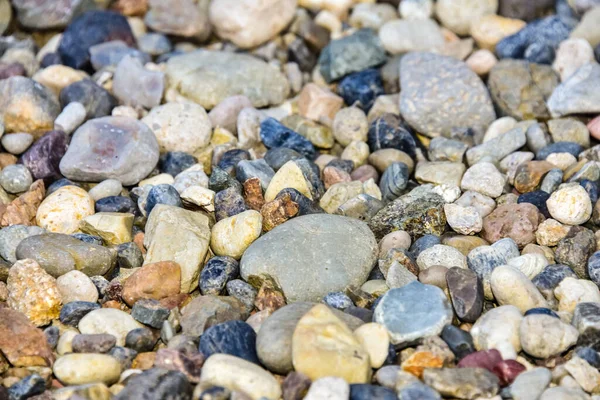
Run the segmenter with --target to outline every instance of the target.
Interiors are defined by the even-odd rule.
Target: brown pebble
[[[323,180],[325,189],[329,189],[333,185],[337,183],[344,182],[351,182],[352,180],[351,176],[345,171],[340,169],[333,166],[327,166],[323,171]]]
[[[35,222],[37,210],[45,195],[45,187],[42,180],[37,180],[30,186],[29,190],[21,195],[10,203],[5,210],[0,221],[0,226],[4,227],[18,224],[32,226],[37,224]]]
[[[435,265],[430,267],[419,273],[418,278],[421,283],[433,285],[445,290],[447,287],[446,275],[448,268],[439,265]]]
[[[291,200],[291,196],[288,194],[284,194],[281,198],[265,203],[260,211],[263,218],[263,231],[267,232],[298,214],[299,208],[298,204]]]
[[[483,219],[482,237],[490,243],[494,243],[503,238],[510,238],[514,240],[521,249],[528,244],[536,241],[535,233],[539,223],[543,221],[543,217],[539,212],[535,205],[528,203],[522,203],[520,204],[505,204],[498,207],[491,213]]]
[[[379,174],[375,168],[369,164],[365,164],[355,169],[351,174],[352,180],[358,180],[364,183],[370,179],[373,179],[376,184],[379,180]]]
[[[133,360],[131,368],[134,369],[146,370],[151,369],[154,365],[156,356],[156,352],[147,352],[143,353],[139,353]]]
[[[4,169],[7,166],[16,164],[18,160],[18,158],[12,154],[8,153],[0,153],[0,168]]]
[[[128,278],[124,282],[122,295],[124,302],[131,306],[139,299],[149,299],[160,300],[167,297],[179,294],[181,281],[181,271],[180,267],[177,263],[170,261],[161,262],[145,265],[134,273]]]
[[[255,305],[257,309],[261,311],[266,310],[273,312],[286,305],[286,300],[282,290],[277,284],[276,282],[271,279],[264,279],[255,299],[254,305]]]
[[[547,161],[530,161],[518,166],[514,180],[514,187],[521,193],[527,193],[536,190],[539,186],[544,175],[556,166]]]
[[[244,199],[247,205],[253,210],[260,211],[263,206],[265,202],[261,186],[260,179],[256,177],[254,177],[246,180],[243,185],[244,193]]]

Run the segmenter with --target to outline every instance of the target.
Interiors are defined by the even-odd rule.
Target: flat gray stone
[[[545,368],[534,368],[534,369],[520,373],[509,388],[511,394],[514,400],[521,400],[538,399],[539,397],[549,384],[551,380],[551,372]]]
[[[569,78],[556,88],[548,100],[547,105],[552,117],[556,118],[572,114],[596,114],[600,112],[600,92],[598,88],[600,85],[600,64],[594,63],[589,63],[580,68]]]
[[[286,77],[276,68],[250,55],[224,52],[199,50],[183,55],[170,58],[167,64],[166,72],[169,88],[176,91],[182,96],[199,104],[208,110],[214,107],[223,100],[234,95],[246,95],[256,108],[280,104],[286,99],[290,89]]]
[[[427,336],[439,335],[444,327],[452,322],[453,314],[452,308],[445,294],[440,288],[430,285],[424,285],[416,280],[402,287],[388,290],[375,309],[374,321],[385,326],[390,334],[392,344],[408,343]]]
[[[463,62],[450,57],[429,53],[414,52],[408,54],[402,58],[400,70],[400,85],[402,89],[400,96],[400,111],[403,117],[415,130],[429,137],[434,137],[442,135],[447,136],[456,128],[471,128],[482,134],[491,122],[495,121],[496,115],[488,91],[479,77]]]
[[[16,250],[21,241],[31,236],[44,234],[46,231],[38,226],[13,225],[4,228],[0,230],[0,256],[5,260],[14,263],[17,261],[16,254]]]
[[[375,238],[365,222],[341,216],[322,214],[313,214],[295,218],[277,227],[251,244],[242,257],[240,266],[242,278],[247,281],[265,276],[270,276],[275,279],[283,290],[288,302],[303,301],[319,301],[330,292],[343,291],[350,286],[361,286],[366,280],[377,258],[378,248]]]

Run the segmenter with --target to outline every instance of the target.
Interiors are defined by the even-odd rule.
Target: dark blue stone
[[[253,161],[244,160],[239,162],[236,167],[235,175],[237,180],[242,183],[251,178],[258,178],[262,189],[266,190],[275,173],[275,172],[264,159],[251,160]]]
[[[46,388],[46,380],[39,375],[34,373],[22,379],[8,388],[9,398],[11,400],[24,400],[40,394],[44,392]]]
[[[350,387],[350,400],[397,400],[397,396],[395,392],[388,388],[381,386],[372,385],[368,384],[351,384]]]
[[[264,159],[271,167],[274,171],[278,171],[283,165],[289,161],[304,158],[304,156],[296,151],[285,147],[276,147],[268,150],[265,154]]]
[[[200,338],[199,351],[207,357],[213,354],[227,354],[235,356],[260,365],[256,351],[256,334],[253,328],[248,324],[242,321],[236,320],[232,320],[220,324],[214,325],[206,330],[204,332]]]
[[[171,311],[166,307],[161,305],[158,300],[148,299],[141,299],[136,301],[131,311],[131,316],[140,323],[158,329],[162,328],[164,320],[166,321]]]
[[[583,151],[583,147],[579,144],[574,142],[556,142],[549,145],[539,150],[536,155],[536,160],[545,160],[548,155],[555,153],[561,153],[565,152],[571,154],[577,158],[579,154]]]
[[[136,41],[126,17],[118,13],[109,11],[89,11],[76,18],[69,24],[64,32],[58,48],[58,52],[62,59],[64,64],[72,68],[90,70],[90,57],[89,48],[95,45],[109,41],[118,40],[125,42],[128,46],[135,47]]]
[[[254,308],[254,302],[257,295],[257,291],[251,285],[244,281],[240,279],[235,279],[226,283],[226,289],[228,295],[237,299],[243,303],[250,310]]]
[[[354,162],[351,160],[336,159],[338,158],[331,160],[326,166],[326,167],[330,167],[330,166],[344,171],[348,173],[349,175],[354,169]]]
[[[239,274],[239,263],[234,258],[227,256],[215,256],[209,260],[201,271],[199,283],[199,288],[202,295],[218,295],[223,292],[228,281],[236,278]]]
[[[62,109],[71,102],[78,102],[85,106],[87,119],[98,118],[110,115],[114,107],[118,106],[118,100],[105,89],[89,79],[84,79],[73,83],[62,89],[59,96]]]
[[[170,206],[182,207],[182,202],[178,192],[172,185],[166,184],[159,184],[152,187],[148,194],[146,201],[146,205],[145,210],[147,215],[149,215],[154,207],[159,204],[172,205]]]
[[[399,390],[398,395],[398,399],[405,400],[441,400],[442,398],[440,394],[430,387],[420,382],[413,382],[403,387]]]
[[[138,328],[132,330],[127,333],[125,340],[125,345],[126,347],[134,350],[139,353],[152,351],[158,339],[150,329],[146,328]]]
[[[98,200],[95,204],[95,212],[109,212],[126,213],[130,213],[135,215],[139,214],[137,205],[131,198],[123,196],[109,196]]]
[[[583,179],[578,183],[585,189],[589,196],[592,202],[592,203],[596,203],[598,201],[599,195],[599,189],[598,182],[594,181],[591,181],[587,179]]]
[[[547,64],[551,63],[554,58],[554,51],[563,40],[567,39],[575,24],[566,19],[564,20],[557,16],[552,16],[533,21],[518,32],[501,40],[496,46],[496,52],[499,58],[503,58],[526,59],[531,62]]]
[[[236,167],[240,161],[245,160],[250,160],[251,157],[248,151],[243,149],[232,149],[222,154],[221,158],[218,164],[219,168],[225,171],[229,174],[235,177]]]
[[[298,216],[321,213],[325,212],[316,202],[310,199],[301,193],[297,190],[292,188],[285,188],[277,194],[276,199],[280,199],[282,197],[286,195],[290,196],[291,200],[298,204],[299,207]]]
[[[218,167],[213,167],[212,170],[209,181],[209,189],[217,193],[226,189],[233,188],[236,192],[241,193],[242,191],[242,185],[235,179],[225,171]]]
[[[412,258],[416,260],[421,252],[435,245],[441,244],[441,240],[439,236],[434,235],[430,234],[426,234],[415,241],[411,245],[409,250],[409,254]]]
[[[587,262],[587,271],[591,281],[593,281],[596,285],[600,286],[600,251],[595,251],[590,257]]]
[[[342,292],[331,292],[326,295],[323,299],[323,303],[327,305],[336,309],[343,310],[349,307],[354,305],[352,301],[349,296]]]
[[[385,280],[386,278],[380,269],[378,265],[376,265],[371,271],[367,280]]]
[[[525,316],[537,314],[548,315],[557,318],[561,319],[560,318],[555,312],[548,308],[540,307],[536,307],[538,308],[533,308],[526,311],[524,315]]]
[[[398,365],[398,356],[395,349],[394,345],[390,343],[388,348],[388,352],[385,360],[383,365],[385,366],[390,365]],[[382,299],[383,295],[377,299],[375,303],[376,303],[378,303],[378,300]],[[375,304],[374,305],[372,309],[375,309]]]
[[[392,201],[401,196],[406,190],[409,178],[409,170],[407,165],[402,162],[395,162],[388,166],[382,176],[379,185],[383,199],[388,201]]]
[[[101,237],[87,234],[83,233],[77,233],[70,235],[73,237],[83,242],[97,245],[101,246],[103,245],[103,241]]]
[[[179,371],[162,368],[151,368],[138,374],[134,374],[128,378],[126,386],[112,400],[157,400],[161,399],[178,400],[191,400],[194,387],[190,383],[185,374]]]
[[[164,154],[160,157],[159,164],[159,168],[161,172],[169,174],[174,177],[181,172],[197,163],[197,159],[193,155],[183,152],[177,151],[172,152],[168,152]]]
[[[553,264],[547,266],[537,275],[531,280],[543,294],[547,293],[552,294],[554,290],[564,278],[569,277],[577,278],[577,276],[571,268],[565,265],[559,264]]]
[[[67,186],[74,186],[81,187],[79,184],[65,178],[61,178],[49,185],[46,191],[46,197],[53,193],[62,187]]]
[[[66,325],[72,326],[76,327],[81,319],[88,313],[96,309],[101,308],[99,304],[90,302],[82,301],[75,301],[64,304],[61,309],[59,317],[60,322]]]
[[[59,340],[60,332],[59,328],[56,326],[50,326],[45,329],[44,330],[44,334],[46,338],[46,340],[49,346],[53,349],[55,349]]]
[[[408,154],[413,160],[416,156],[416,143],[407,124],[396,115],[387,113],[374,120],[369,126],[368,137],[367,141],[372,153],[380,149],[389,148],[394,148],[402,151]]]
[[[40,62],[40,68],[45,68],[54,65],[61,65],[63,64],[62,60],[60,56],[57,52],[51,52],[53,53],[48,53],[44,56]]]
[[[368,69],[362,71],[350,74],[341,80],[337,89],[338,94],[342,97],[348,106],[357,106],[367,112],[370,110],[377,97],[384,94],[383,82],[379,71],[375,69]]]
[[[218,192],[215,196],[215,216],[217,221],[229,217],[233,216],[248,210],[242,195],[237,191],[235,187],[231,187]]]
[[[304,177],[311,185],[311,193],[314,200],[317,201],[325,192],[324,184],[320,178],[321,174],[319,167],[315,163],[304,158],[293,161],[300,169]]]
[[[132,363],[136,356],[137,356],[138,352],[132,349],[124,347],[115,346],[107,353],[111,356],[118,360],[123,370],[129,369],[131,367]]]
[[[139,247],[135,243],[131,242],[127,242],[116,246],[117,254],[117,265],[121,268],[129,269],[133,268],[137,268],[142,266],[144,260],[143,255]]]
[[[518,197],[517,202],[518,204],[525,203],[529,203],[535,205],[542,214],[547,218],[551,217],[548,210],[546,203],[550,196],[550,194],[545,192],[541,190],[530,192],[522,194]]]
[[[261,123],[260,134],[263,144],[270,149],[272,148],[283,147],[292,149],[310,159],[314,159],[316,155],[316,151],[311,142],[296,132],[288,128],[273,118],[267,118]]]
[[[575,354],[589,363],[593,367],[600,370],[600,356],[597,351],[589,347],[579,347],[575,349]]]
[[[463,330],[453,325],[446,325],[443,329],[441,335],[442,340],[444,340],[456,357],[459,360],[472,353],[475,352],[475,349],[472,337],[469,332]]]

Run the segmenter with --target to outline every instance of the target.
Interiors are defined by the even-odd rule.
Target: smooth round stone
[[[547,259],[541,254],[537,254],[533,253],[531,254],[524,254],[518,257],[513,258],[507,261],[507,265],[512,267],[518,270],[524,274],[528,279],[532,279],[544,270],[544,269],[549,263]]]
[[[229,321],[212,326],[203,332],[200,338],[199,351],[207,358],[214,354],[227,354],[241,358],[259,365],[260,364],[256,352],[255,341],[256,343],[256,334],[252,327],[246,323],[241,321]]]
[[[130,349],[134,350],[139,353],[152,351],[156,342],[156,338],[151,330],[147,328],[139,328],[131,331],[127,334],[126,339],[125,346]]]
[[[567,184],[552,193],[546,204],[549,212],[554,219],[564,224],[571,225],[579,225],[584,223],[590,218],[592,211],[592,206],[590,198],[585,189],[578,184]]]
[[[80,271],[73,270],[57,278],[57,285],[60,292],[63,303],[78,302],[78,301],[95,303],[98,299],[98,291],[89,277]]]
[[[323,299],[323,303],[331,307],[339,310],[343,310],[350,307],[354,305],[353,301],[349,296],[344,293],[340,292],[333,292],[327,294]]]
[[[445,342],[456,357],[459,360],[476,351],[475,350],[473,340],[469,332],[463,330],[453,325],[448,325],[441,331],[441,339]]]
[[[260,235],[262,231],[262,215],[258,212],[253,210],[249,210],[228,218],[222,219],[213,226],[211,237],[211,248],[216,255],[223,256],[228,256],[236,259],[240,259],[246,250]]]
[[[474,191],[486,196],[497,198],[502,194],[506,181],[506,177],[500,173],[494,165],[494,164],[487,162],[480,162],[467,169],[462,178],[460,186],[463,191]]]
[[[446,324],[450,324],[453,316],[452,309],[443,291],[435,286],[427,285],[414,281],[400,288],[392,289],[385,294],[375,310],[374,321],[385,326],[390,335],[391,343],[398,344],[409,342],[427,336],[438,335]],[[397,313],[398,309],[407,310],[403,313]]]
[[[444,26],[451,30],[455,33],[461,35],[466,35],[470,33],[472,22],[485,15],[495,14],[498,8],[498,0],[487,0],[483,1],[471,0],[461,0],[457,1],[447,0],[440,0],[436,5],[436,14]]]
[[[591,302],[600,302],[600,292],[597,286],[592,282],[587,280],[570,277],[566,277],[558,284],[554,291],[555,297],[559,302],[558,307],[558,311],[562,311],[573,312],[580,303]]]
[[[61,382],[67,385],[82,385],[97,382],[101,382],[110,385],[114,383],[118,380],[121,373],[121,366],[117,359],[111,356],[103,354],[81,353],[77,354],[67,354],[58,358],[53,367],[53,373]]]
[[[426,234],[414,241],[410,247],[409,251],[413,259],[417,259],[420,253],[433,246],[441,244],[440,236],[430,234]]]
[[[108,179],[101,182],[95,186],[88,192],[94,201],[113,196],[117,196],[121,193],[122,189],[122,185],[120,181],[113,179]]]
[[[146,199],[146,204],[145,211],[148,216],[152,210],[155,206],[160,204],[178,207],[182,207],[182,202],[178,192],[172,185],[166,184],[160,184],[152,187],[150,190]]]
[[[143,52],[148,54],[152,56],[158,56],[170,52],[172,49],[172,44],[167,36],[159,33],[148,33],[136,38],[139,49]]]
[[[411,240],[410,236],[407,232],[403,231],[394,231],[384,236],[379,243],[379,258],[383,257],[387,254],[390,249],[395,248],[399,248],[407,250],[411,247]]]
[[[26,151],[33,142],[34,138],[32,134],[26,133],[16,133],[12,134],[4,135],[1,140],[2,145],[9,153],[17,155],[22,153]]]
[[[481,316],[473,326],[470,332],[477,350],[484,350],[497,349],[501,354],[504,359],[516,359],[517,354],[521,349],[519,333],[519,329],[523,316],[517,307],[509,305],[505,305],[492,309]]]
[[[78,325],[79,331],[84,334],[95,334],[106,333],[115,336],[117,340],[117,346],[123,346],[127,335],[131,330],[144,327],[139,323],[129,314],[117,309],[105,308],[101,308],[90,312],[81,319]]]
[[[338,142],[344,146],[346,146],[353,141],[366,141],[369,126],[365,112],[357,107],[349,107],[342,109],[336,113],[333,123],[333,134],[337,142]]]
[[[561,354],[576,343],[579,334],[576,328],[569,324],[564,323],[559,319],[552,316],[540,314],[525,315],[522,321],[519,329],[522,348],[528,354],[534,357],[543,359]]]
[[[295,218],[275,228],[254,242],[243,255],[240,266],[242,277],[247,280],[254,276],[268,275],[277,280],[281,286],[288,301],[318,301],[329,292],[340,291],[351,285],[360,286],[365,282],[375,262],[378,251],[377,242],[367,225],[360,221],[344,217],[322,214],[313,214]]]
[[[202,294],[205,295],[211,294],[216,295],[220,294],[225,288],[227,282],[236,277],[239,273],[239,264],[234,258],[226,256],[222,257],[217,256],[210,259],[201,271],[199,283],[199,288]]]
[[[382,325],[374,323],[366,323],[354,331],[354,334],[363,347],[368,352],[371,367],[376,369],[381,367],[384,363],[388,355],[390,342],[389,341],[389,335],[385,327]]]
[[[444,45],[444,38],[439,26],[435,21],[429,18],[414,20],[394,19],[387,22],[380,27],[379,32],[379,37],[386,51],[394,55],[399,55],[407,52],[416,51],[432,51]],[[418,28],[422,30],[417,31]]]
[[[94,201],[85,190],[75,186],[64,186],[45,198],[37,210],[36,219],[37,225],[51,232],[69,234],[76,232],[79,228],[80,221],[86,217],[94,214]]]
[[[423,271],[433,266],[440,265],[449,268],[456,267],[467,268],[467,259],[460,251],[450,246],[439,244],[430,247],[422,251],[418,256],[416,261],[420,271]]]
[[[0,173],[0,184],[4,190],[10,193],[21,193],[27,191],[33,182],[33,178],[26,166],[18,164],[6,166]]]
[[[148,175],[157,164],[159,157],[159,147],[155,136],[150,128],[143,123],[132,118],[124,117],[104,117],[90,120],[76,130],[66,153],[60,162],[60,171],[66,177],[77,181],[98,182],[111,178],[119,180],[123,185],[127,186],[135,184]],[[94,146],[89,145],[94,142]]]
[[[372,153],[381,149],[391,148],[402,151],[413,158],[416,156],[416,143],[411,133],[410,127],[396,115],[388,113],[381,116],[370,123],[367,142]]]
[[[40,235],[47,232],[43,229],[36,226],[15,225],[11,225],[0,230],[0,255],[3,259],[12,263],[17,262],[16,254],[16,250],[21,241],[31,236]]]
[[[545,368],[534,368],[534,369],[520,373],[508,389],[510,389],[510,393],[515,400],[523,400],[533,398],[540,398],[540,396],[544,390],[549,384],[552,378],[551,372]]]
[[[492,291],[499,305],[514,305],[523,313],[532,308],[547,306],[546,300],[535,286],[524,273],[510,266],[501,266],[494,269],[491,275],[490,282]]]
[[[292,357],[292,339],[297,323],[315,304],[313,303],[297,302],[285,306],[276,311],[264,321],[258,333],[256,343],[257,353],[262,364],[266,366],[269,370],[281,374],[286,374],[293,370]],[[346,324],[351,329],[355,329],[364,323],[357,318],[332,308],[332,312]]]

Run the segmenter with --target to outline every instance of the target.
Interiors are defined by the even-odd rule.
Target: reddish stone
[[[245,181],[243,185],[244,193],[244,199],[247,205],[253,210],[260,211],[263,206],[265,202],[259,178],[255,177],[249,179]]]
[[[494,243],[503,238],[509,237],[515,241],[520,249],[530,243],[534,243],[536,239],[535,234],[539,224],[544,219],[535,205],[528,203],[523,203],[519,204],[506,204],[498,206],[495,210],[483,219],[482,237],[490,243]]]
[[[23,313],[7,308],[0,308],[0,350],[12,365],[17,367],[43,366],[48,367],[52,366],[54,359],[53,353],[42,330],[36,328]]]
[[[160,300],[167,297],[179,294],[180,290],[181,273],[180,267],[177,263],[168,261],[145,265],[125,280],[123,287],[122,298],[130,307],[139,299],[149,299]]]
[[[170,311],[176,307],[182,308],[186,304],[188,303],[191,298],[189,294],[185,293],[181,293],[176,295],[175,295],[164,298],[159,301],[160,305],[169,309]]]
[[[146,254],[146,250],[143,243],[144,243],[145,232],[139,232],[134,235],[133,241],[138,247],[144,256]]]
[[[501,386],[506,386],[511,384],[515,380],[518,375],[526,370],[525,366],[514,360],[503,360],[498,363],[494,366],[492,372],[499,378]]]
[[[292,200],[290,194],[286,193],[284,195],[270,202],[264,204],[260,211],[263,218],[263,230],[267,232],[298,214],[299,208],[298,204]]]
[[[27,72],[23,65],[19,63],[12,63],[8,64],[4,63],[0,63],[0,80],[7,79],[14,76],[22,76],[27,77]]]
[[[474,352],[468,355],[461,359],[457,366],[457,367],[462,368],[484,368],[492,372],[496,364],[502,361],[502,357],[499,351],[495,349],[490,349],[492,350]]]
[[[379,175],[375,167],[371,165],[367,164],[356,168],[353,172],[352,170],[351,176],[352,180],[358,180],[364,183],[370,179],[373,179],[376,184],[379,180]]]
[[[131,368],[134,369],[146,370],[150,369],[154,366],[155,362],[156,354],[158,353],[152,352],[147,352],[143,353],[139,353],[133,360]]]
[[[282,290],[278,287],[276,283],[270,279],[265,279],[262,283],[255,300],[254,304],[259,311],[267,310],[271,312],[271,313],[286,305],[286,300]]]
[[[588,123],[587,127],[590,132],[590,135],[597,140],[600,140],[600,116],[598,116],[592,120]]]
[[[351,176],[345,171],[341,169],[337,168],[333,166],[326,166],[323,171],[323,180],[325,189],[329,189],[333,185],[337,183],[346,182],[351,182],[352,180]]]
[[[523,193],[534,191],[538,188],[541,183],[541,181],[547,172],[556,167],[555,165],[547,161],[529,161],[518,166],[516,173],[514,183],[515,188],[518,192]]]

